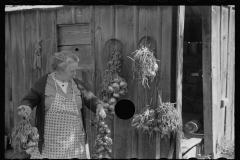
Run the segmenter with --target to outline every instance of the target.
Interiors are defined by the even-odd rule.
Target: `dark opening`
[[[186,141],[192,138],[202,139],[204,138],[203,109],[203,92],[202,61],[202,21],[201,14],[199,14],[199,8],[192,6],[186,6],[185,11],[184,37],[183,52],[183,66],[182,89],[182,109],[183,129],[184,135],[186,139],[184,140]],[[193,128],[187,127],[187,123],[190,126],[194,126]],[[196,130],[195,129],[195,124],[197,125]],[[186,147],[191,147],[190,145]]]
[[[120,100],[116,103],[115,108],[115,113],[117,117],[124,120],[128,120],[128,119],[132,118],[135,112],[135,106],[133,102],[129,100],[125,99],[121,99],[123,100]]]

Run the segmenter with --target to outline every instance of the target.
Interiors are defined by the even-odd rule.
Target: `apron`
[[[41,155],[37,147],[31,154],[31,159],[41,159],[45,158],[54,159],[70,159],[74,158],[83,159],[87,159],[85,145],[85,134],[82,122],[81,112],[79,113],[75,100],[75,94],[73,89],[73,96],[70,100],[64,97],[57,93],[57,86],[55,78],[53,78],[55,82],[56,91],[56,95],[54,100],[51,105],[50,108],[46,114],[45,119],[45,124],[44,141],[42,153]],[[73,81],[72,84],[73,87]]]

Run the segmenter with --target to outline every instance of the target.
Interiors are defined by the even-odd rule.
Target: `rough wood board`
[[[212,24],[211,28],[212,36],[211,52],[212,76],[212,111],[211,109],[212,120],[211,125],[212,123],[211,129],[212,127],[211,139],[209,139],[209,142],[213,141],[212,144],[212,150],[213,158],[217,157],[218,152],[217,149],[216,145],[220,142],[218,139],[218,135],[219,119],[222,118],[220,112],[220,92],[221,85],[220,82],[220,55],[219,57],[220,49],[220,34],[219,36],[220,30],[220,7],[216,6],[213,6],[211,12],[212,16]]]
[[[228,59],[227,78],[227,97],[229,102],[227,106],[226,123],[226,136],[227,140],[231,140],[232,138],[231,129],[233,128],[234,124],[233,118],[231,117],[234,117],[234,114],[232,114],[234,106],[233,101],[233,95],[234,97],[233,91],[232,93],[234,87],[232,86],[234,85],[233,80],[234,82],[233,76],[234,72],[233,67],[234,63],[235,63],[233,58],[234,52],[233,47],[234,49],[234,39],[233,35],[234,31],[234,12],[231,7],[229,10],[229,21],[228,26],[229,24],[228,31],[228,56],[227,61]]]
[[[152,7],[139,7],[139,42],[142,38],[146,36],[150,36],[153,38],[153,42],[160,43],[156,40],[159,40],[159,37],[157,37],[157,33],[161,32],[157,26],[156,21],[159,17],[158,16],[158,8],[159,7],[156,6]],[[157,79],[161,78],[159,72],[152,83],[150,79],[149,78],[148,83],[148,84],[150,88],[149,89],[147,85],[145,85],[145,89],[142,84],[139,80],[135,80],[136,83],[139,83],[138,89],[139,105],[139,110],[141,110],[148,105],[155,108],[154,103],[155,102],[156,102],[155,98],[156,90],[155,91]],[[144,134],[140,133],[139,138],[139,143],[143,143],[138,145],[139,149],[139,153],[138,151],[139,157],[137,158],[155,158],[156,151],[156,147],[155,140],[157,138],[152,135],[151,139],[149,139],[149,133],[145,132],[144,133]],[[160,48],[157,48],[154,50],[155,54],[154,52],[155,58],[158,54],[160,58]]]
[[[24,12],[22,12],[20,13],[21,19],[20,18],[21,22],[21,29],[22,29],[20,33],[21,33],[21,37],[19,37],[21,48],[21,53],[20,51],[21,56],[21,60],[22,72],[21,71],[22,76],[21,79],[22,77],[21,82],[22,82],[21,84],[23,88],[21,92],[21,97],[18,98],[23,98],[23,94],[24,96],[26,92],[26,71],[25,62],[26,64],[25,54],[26,50],[25,52],[25,31],[24,33],[25,27],[25,17],[24,19],[25,15]]]
[[[176,60],[177,66],[177,77],[176,94],[177,92],[176,99],[177,109],[181,116],[182,118],[182,83],[183,65],[183,45],[184,27],[185,8],[185,6],[182,6],[178,7],[178,12],[177,37],[177,56]],[[182,158],[181,145],[181,136],[180,138],[177,134],[176,139],[176,157],[177,159],[181,159]]]
[[[49,72],[50,70],[50,58],[54,53],[55,49],[54,48],[54,41],[55,37],[54,33],[55,27],[53,22],[55,18],[54,12],[44,11],[43,10],[40,14],[40,36],[42,40],[41,47],[42,47],[41,52],[41,59],[42,61],[41,66],[42,64],[41,71],[41,75],[43,75]]]
[[[143,6],[145,7],[140,6],[138,9],[139,22],[138,37],[139,35],[138,44],[142,37],[147,35],[148,34],[146,28],[147,28],[146,24],[147,18],[146,20],[147,7]],[[146,90],[142,85],[139,80],[134,80],[138,85],[138,91],[137,89],[138,95],[138,108],[139,114],[142,110],[149,102],[146,102],[145,98],[146,96]],[[138,139],[138,159],[143,159],[145,155],[144,154],[146,148],[145,147],[146,135],[139,131],[138,134],[139,134]]]
[[[224,7],[221,7],[221,66],[221,71],[220,69],[221,75],[221,97],[220,101],[223,98],[227,98],[226,92],[227,88],[226,90],[227,85],[226,85],[227,67],[227,58],[228,50],[227,52],[228,40],[228,8]],[[225,125],[226,127],[225,120],[225,113],[227,108],[224,105],[223,108],[220,109],[222,119],[221,117],[220,121],[221,119],[220,126],[220,138],[224,136],[225,132]]]
[[[114,37],[114,29],[113,22],[114,24],[113,18],[114,18],[112,14],[113,12],[113,7],[109,6],[101,6],[97,7],[94,7],[94,19],[95,25],[94,23],[95,29],[95,36],[94,34],[95,42],[94,46],[95,60],[95,69],[96,73],[95,77],[96,81],[95,88],[96,88],[96,92],[97,94],[100,88],[100,84],[102,83],[102,79],[107,66],[106,65],[110,57],[110,53],[105,52],[104,47],[105,47],[105,43],[110,39]],[[114,133],[114,127],[113,120],[111,119],[107,119],[107,123],[111,132],[110,136],[113,140],[113,146],[112,144],[113,151],[111,155],[111,158],[115,158],[114,155],[114,148],[115,144]],[[93,134],[92,132],[91,137],[94,141],[96,137],[94,132]]]
[[[139,33],[138,35],[139,29],[139,18],[138,13],[139,15],[139,10],[137,6],[134,6],[133,9],[133,29],[134,27],[133,36],[133,44],[132,49],[133,51],[138,47]],[[127,75],[129,76],[128,83],[129,85],[130,83],[128,94],[131,95],[132,95],[132,102],[134,103],[135,107],[135,113],[140,113],[139,105],[138,100],[138,92],[137,93],[134,91],[138,91],[138,86],[137,84],[133,82],[132,72],[131,72]],[[135,129],[133,129],[132,132],[132,158],[139,158],[138,155],[138,145],[139,145],[138,141],[138,137],[139,135],[137,130]],[[125,62],[130,62],[129,60]]]
[[[232,119],[231,126],[232,126],[231,131],[231,140],[234,141],[235,139],[235,10],[234,8],[233,13],[232,32],[232,40],[233,44],[232,49],[233,47],[232,58],[233,63],[234,61],[233,65],[232,72],[233,75],[231,81],[230,79],[230,84],[232,81],[233,86],[232,87],[232,93],[231,91],[232,97],[232,101],[231,99],[232,104],[232,108],[231,115]]]
[[[75,7],[75,22],[78,23],[90,23],[91,17],[90,19],[91,15],[91,7],[93,6],[79,6]]]
[[[12,69],[12,106],[10,116],[12,117],[10,117],[13,122],[11,127],[15,126],[19,121],[21,117],[19,116],[18,116],[16,108],[19,106],[20,98],[23,87],[21,81],[18,80],[23,78],[22,77],[21,74],[22,74],[21,55],[21,40],[20,40],[22,28],[21,27],[21,15],[18,13],[14,13],[16,14],[11,14],[10,19],[11,29],[11,42],[12,54],[12,58],[11,63],[13,64]]]
[[[57,15],[56,19],[57,17],[57,24],[74,24],[75,22],[75,13],[76,12],[72,11],[74,7],[72,6],[68,6],[66,7],[65,5],[65,7],[57,9],[56,11],[55,11]]]
[[[115,26],[116,39],[117,39],[123,43],[123,47],[121,52],[122,58],[121,77],[125,79],[127,81],[128,85],[128,91],[125,95],[120,98],[122,99],[126,99],[124,98],[131,100],[135,105],[136,103],[134,100],[134,90],[135,84],[131,82],[132,78],[131,69],[131,60],[127,57],[134,49],[133,43],[134,39],[134,26],[133,21],[134,15],[134,11],[132,6],[127,7],[117,6],[116,7],[116,22]],[[132,133],[134,129],[131,125],[132,118],[131,118],[127,120],[123,120],[116,117],[114,120],[115,142],[116,140],[115,146],[116,146],[114,150],[115,152],[115,158],[121,158],[126,159],[132,158],[132,147],[133,143],[136,143],[136,141],[132,140]],[[128,112],[127,106],[123,106],[123,108],[124,112]]]
[[[11,40],[10,25],[9,18],[9,14],[5,14],[5,131],[7,131],[7,136],[10,136],[10,116],[11,118],[10,114],[11,108],[10,103],[12,94],[11,96],[11,93],[12,85],[11,80],[12,82],[11,75]]]
[[[163,7],[158,7],[157,10],[157,17],[158,15],[157,21],[157,25],[158,31],[156,35],[157,35],[156,41],[157,43],[156,45],[157,49],[157,53],[155,58],[159,60],[160,60],[160,62],[158,62],[159,69],[157,73],[156,81],[155,85],[157,85],[153,88],[157,89],[155,90],[155,95],[154,94],[155,99],[153,101],[154,108],[158,107],[159,105],[158,97],[158,93],[156,91],[157,90],[160,89],[161,83],[161,70],[160,68],[161,64],[161,59],[162,53],[161,55],[162,41],[162,26],[163,22],[162,19],[163,19],[162,15]],[[155,159],[157,159],[161,158],[161,138],[159,133],[156,133],[155,136],[156,141],[155,144]],[[161,96],[162,98],[162,92],[160,92]]]
[[[205,155],[209,155],[212,151],[212,142],[213,144],[212,137],[212,91],[211,66],[211,54],[208,53],[211,53],[211,15],[211,7],[201,7],[203,11],[202,20],[202,41],[203,49],[202,47],[203,59],[202,61],[203,65],[203,101],[204,121],[204,135],[205,133],[204,140],[204,145]]]
[[[59,26],[58,29],[58,46],[67,45],[87,44],[91,44],[91,40],[90,25],[88,24],[82,24],[80,25],[69,25]]]
[[[162,95],[161,97],[163,102],[170,102],[171,96],[171,55],[172,51],[171,47],[172,41],[172,17],[173,19],[172,11],[173,7],[161,7],[162,12],[161,17],[162,15],[162,20],[161,24],[162,28],[160,32],[161,32],[161,48],[159,48],[160,54],[160,74],[160,88],[162,91]],[[165,137],[161,139],[160,146],[160,154],[161,158],[167,158],[168,156],[169,149],[170,145],[170,139],[166,137]]]
[[[35,11],[26,11],[25,14],[25,36],[24,34],[26,41],[25,39],[26,51],[26,59],[27,59],[25,63],[26,69],[26,76],[28,77],[27,79],[25,88],[27,94],[30,90],[30,89],[35,81],[34,77],[35,77],[36,72],[34,70],[33,65],[35,49],[35,44],[37,41],[37,19],[37,12]],[[35,107],[30,116],[32,119],[32,125],[34,125],[35,121],[35,113],[36,109]]]

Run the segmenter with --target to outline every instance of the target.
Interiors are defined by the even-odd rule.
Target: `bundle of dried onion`
[[[174,108],[174,103],[170,103],[168,102],[163,104],[156,108],[157,119],[157,123],[154,129],[156,131],[160,132],[161,136],[168,135],[166,136],[170,137],[171,132],[176,133],[182,138],[183,137],[182,126],[182,122],[181,117],[179,113],[175,107]]]
[[[107,70],[105,71],[105,75],[99,91],[98,94],[99,99],[103,102],[103,105],[107,113],[110,112],[110,114],[115,114],[114,109],[116,103],[118,98],[123,95],[127,92],[127,83],[124,78],[123,79],[120,75],[121,69],[121,53],[115,50],[112,54],[111,58],[107,65]]]
[[[146,83],[149,89],[150,88],[148,84],[148,76],[151,80],[151,82],[153,81],[156,75],[156,73],[158,70],[158,66],[157,62],[158,60],[154,57],[153,52],[149,48],[142,45],[140,45],[142,46],[131,54],[134,54],[134,57],[132,58],[128,56],[133,62],[132,66],[133,76],[133,81],[137,76],[137,79],[140,79],[143,86],[144,86],[144,88]]]
[[[152,109],[148,106],[146,106],[140,114],[135,114],[133,119],[132,122],[132,126],[136,127],[138,129],[143,131],[147,131],[150,135],[150,138],[153,131],[160,133],[161,137],[161,138],[167,135],[168,136],[170,137],[171,133],[177,133],[181,139],[183,137],[182,126],[182,122],[181,117],[179,113],[174,106],[174,103],[170,103],[168,102],[166,103],[160,103],[160,104],[156,109]]]
[[[30,123],[29,118],[27,118],[21,121],[13,128],[11,138],[11,144],[14,149],[14,154],[16,150],[20,152],[25,151],[29,148],[32,147],[36,147],[38,144],[39,136],[38,131],[36,127],[32,127]]]

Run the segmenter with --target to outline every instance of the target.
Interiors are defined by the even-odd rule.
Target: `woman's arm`
[[[40,89],[41,91],[43,84],[42,86],[43,81],[46,77],[47,76],[42,76],[44,77],[39,78],[34,84],[31,88],[29,92],[26,95],[21,101],[21,105],[25,105],[30,107],[32,109],[39,103],[40,103],[41,98],[40,95]]]
[[[85,83],[81,80],[77,78],[74,78],[75,83],[76,83],[78,88],[81,92],[83,94],[84,102],[85,106],[90,110],[95,113],[96,113],[97,107],[101,107],[102,106],[98,104],[101,104],[97,97],[90,91],[90,85]]]

